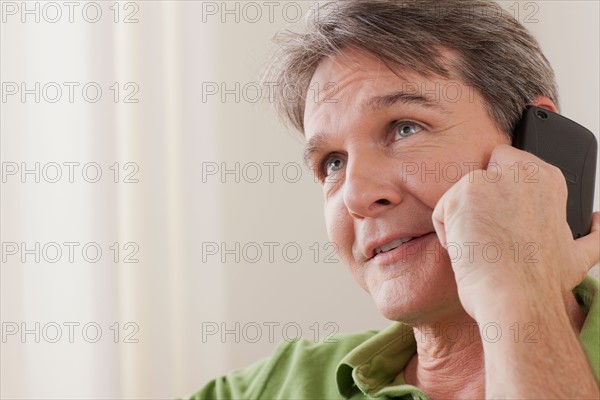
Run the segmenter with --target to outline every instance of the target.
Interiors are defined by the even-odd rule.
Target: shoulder
[[[377,334],[379,330],[371,330],[363,332],[340,334],[324,338],[317,342],[305,339],[301,339],[297,341],[282,342],[278,347],[275,355],[285,359],[285,362],[290,362],[295,358],[308,358],[313,359],[316,357],[325,356],[329,359],[335,359],[339,362],[343,358],[351,351],[364,342]]]
[[[335,398],[339,397],[336,381],[336,373],[339,363],[345,356],[362,343],[377,334],[377,329],[362,332],[336,335],[317,342],[305,339],[281,342],[271,356],[242,369],[234,371],[207,384],[198,392],[190,398],[195,400],[206,399],[228,399],[293,398],[327,397]]]

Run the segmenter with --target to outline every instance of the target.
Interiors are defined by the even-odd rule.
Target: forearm
[[[499,339],[483,337],[486,375],[486,398],[540,399],[599,399],[600,395],[598,383],[588,362],[587,357],[571,325],[564,307],[550,307],[546,304],[525,307],[515,305],[497,313],[489,313],[500,317],[486,319],[490,323],[498,324],[502,333]]]

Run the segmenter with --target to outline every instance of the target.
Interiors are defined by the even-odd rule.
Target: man
[[[479,399],[484,398],[600,398],[600,305],[597,282],[585,274],[600,258],[600,214],[595,212],[591,234],[573,241],[566,219],[566,184],[561,171],[530,154],[511,147],[511,133],[526,105],[536,105],[558,113],[558,101],[553,72],[536,42],[522,26],[490,1],[353,0],[336,3],[318,16],[308,33],[290,34],[283,40],[273,71],[280,88],[300,87],[305,100],[291,101],[280,92],[278,110],[306,137],[306,160],[322,183],[328,236],[339,246],[339,256],[385,317],[398,322],[383,331],[340,336],[337,343],[285,343],[268,359],[207,384],[194,398],[353,398]]]

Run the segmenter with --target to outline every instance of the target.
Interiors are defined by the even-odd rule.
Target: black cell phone
[[[567,214],[567,221],[575,239],[586,235],[590,232],[592,220],[597,152],[597,140],[592,132],[568,118],[536,106],[528,106],[524,112],[522,118],[514,130],[513,146],[533,154],[545,161],[559,168],[565,177],[568,189]]]

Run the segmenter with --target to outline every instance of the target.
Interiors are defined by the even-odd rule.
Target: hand
[[[486,170],[475,170],[464,176],[441,197],[432,214],[433,223],[441,243],[448,250],[457,284],[460,301],[467,312],[475,319],[489,306],[518,306],[536,303],[562,305],[564,296],[573,289],[600,258],[600,213],[594,213],[591,233],[575,241],[566,220],[567,187],[562,171],[531,154],[507,145],[499,145],[492,153]]]

